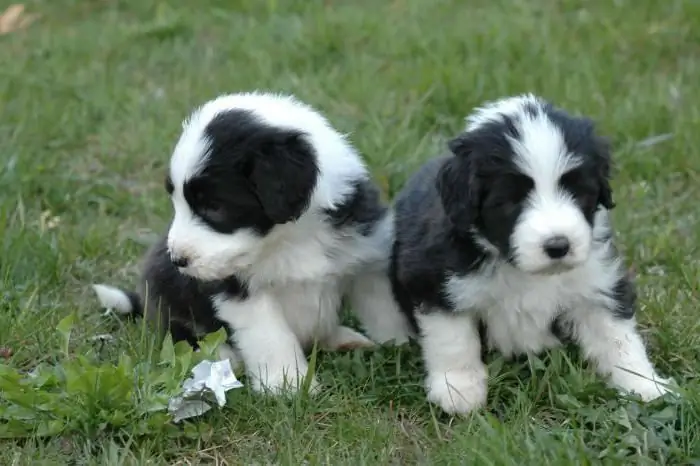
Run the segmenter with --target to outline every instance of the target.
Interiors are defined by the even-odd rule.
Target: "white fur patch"
[[[574,329],[580,342],[583,351],[587,358],[595,362],[598,370],[602,374],[610,377],[610,383],[621,390],[638,394],[645,401],[653,400],[668,392],[669,379],[659,377],[648,358],[644,344],[635,327],[635,319],[623,320],[613,318],[609,313],[597,309],[583,310],[572,318],[575,325]]]
[[[523,108],[528,105],[542,106],[543,100],[534,95],[529,93],[510,97],[486,103],[482,106],[476,109],[469,115],[465,118],[466,124],[466,131],[473,131],[489,123],[503,121],[503,115],[514,115],[523,113]]]
[[[223,295],[216,296],[213,301],[217,311],[217,317],[232,327],[236,345],[245,363],[246,371],[253,381],[252,386],[257,391],[269,390],[275,392],[287,391],[292,392],[299,390],[308,371],[305,353],[313,343],[315,338],[327,339],[335,337],[338,324],[337,318],[338,294],[332,289],[321,290],[310,284],[313,290],[303,286],[297,287],[285,287],[282,291],[258,292],[244,300],[230,299]],[[314,391],[320,385],[314,377],[310,383]],[[321,296],[321,302],[314,299]]]
[[[365,264],[349,280],[347,293],[351,309],[360,320],[367,334],[376,342],[384,344],[392,342],[397,345],[405,344],[413,334],[407,319],[400,309],[394,298],[388,273],[390,255],[394,237],[394,215],[390,212],[375,228],[372,235],[358,238],[366,258]]]
[[[445,412],[465,414],[484,405],[487,397],[487,371],[481,360],[480,340],[477,327],[472,316],[445,313],[435,309],[427,313],[418,315],[417,319],[422,338],[421,345],[427,373],[426,386],[429,401],[438,404]]]
[[[111,310],[124,315],[132,313],[134,310],[131,302],[127,295],[119,289],[115,287],[103,284],[94,284],[92,287],[96,294],[101,305],[104,309]]]
[[[360,273],[354,278],[348,295],[351,309],[360,320],[367,334],[375,341],[382,344],[392,343],[398,345],[408,342],[412,332],[407,321],[394,299],[389,279],[385,270],[373,272]]]

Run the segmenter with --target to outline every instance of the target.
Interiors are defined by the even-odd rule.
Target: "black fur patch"
[[[214,230],[221,233],[231,233],[241,228],[251,228],[263,236],[274,226],[298,219],[307,207],[318,177],[318,168],[315,151],[301,131],[269,126],[261,121],[251,111],[231,110],[218,114],[207,126],[204,132],[209,145],[200,171],[187,181],[183,189],[187,201],[195,214]]]
[[[631,277],[628,274],[619,279],[611,291],[607,296],[612,297],[618,305],[612,310],[617,317],[623,319],[630,319],[635,315],[636,311],[637,292]]]
[[[556,317],[552,323],[550,327],[550,331],[557,339],[563,343],[571,343],[573,336],[573,329],[570,320],[564,319],[560,313],[560,316]]]
[[[224,292],[244,300],[248,293],[244,283],[233,277],[218,282],[203,282],[183,274],[171,262],[167,248],[167,239],[163,235],[159,240],[148,252],[144,266],[142,295],[147,298],[146,316],[159,325],[163,330],[171,332],[174,341],[186,340],[196,347],[197,337],[216,331],[224,326],[231,335],[231,329],[223,322],[217,318],[211,300],[212,295]]]
[[[411,177],[395,201],[395,239],[390,266],[390,275],[394,294],[401,308],[415,326],[414,312],[419,308],[427,310],[434,308],[452,310],[454,305],[449,300],[443,285],[450,274],[465,275],[478,268],[488,259],[488,255],[472,241],[471,236],[453,228],[445,213],[435,180],[450,158],[443,157],[432,160],[426,164]]]
[[[369,178],[356,181],[353,185],[353,191],[351,195],[346,198],[344,202],[336,206],[332,209],[327,209],[326,213],[332,225],[336,228],[343,228],[349,226],[356,228],[359,233],[365,236],[370,235],[377,224],[384,216],[387,212],[388,208],[382,201],[378,187]]]

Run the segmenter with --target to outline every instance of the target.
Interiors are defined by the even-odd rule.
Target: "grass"
[[[291,92],[321,109],[360,149],[389,197],[423,160],[442,151],[446,138],[458,132],[469,109],[487,99],[525,91],[540,93],[569,109],[593,116],[616,145],[615,223],[627,261],[636,269],[640,298],[640,321],[655,364],[684,388],[683,397],[644,404],[609,391],[574,352],[559,351],[515,363],[495,357],[490,362],[490,395],[487,408],[467,419],[447,417],[425,403],[419,352],[415,346],[319,356],[318,371],[327,388],[319,399],[280,400],[257,397],[246,389],[232,391],[227,405],[181,427],[131,412],[128,398],[115,402],[87,389],[80,395],[65,393],[81,421],[56,435],[0,440],[0,464],[520,464],[699,464],[700,458],[700,332],[699,324],[700,242],[700,100],[700,2],[685,0],[540,0],[526,1],[394,0],[390,1],[216,0],[159,2],[88,0],[28,1],[27,12],[41,15],[30,27],[0,37],[0,345],[14,352],[3,364],[16,369],[82,360],[110,366],[121,357],[137,361],[157,353],[147,328],[102,317],[87,284],[100,280],[133,287],[144,246],[165,227],[171,209],[161,184],[182,118],[195,106],[220,93],[260,88]],[[74,312],[77,317],[68,345],[56,329],[58,322]],[[121,427],[102,422],[119,409],[131,414]],[[116,339],[99,350],[89,337],[110,332]]]

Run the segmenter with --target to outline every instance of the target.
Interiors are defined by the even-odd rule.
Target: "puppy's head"
[[[593,123],[589,119],[573,116],[532,95],[523,95],[491,103],[478,109],[468,118],[466,131],[448,144],[454,155],[441,170],[437,183],[446,213],[457,230],[473,236],[481,246],[504,258],[520,269],[530,273],[553,273],[573,268],[585,262],[590,252],[594,227],[601,211],[614,208],[610,183],[610,157],[607,142],[596,135]]]
[[[342,186],[338,187],[337,164],[347,158],[345,143],[340,135],[332,130],[324,118],[307,106],[290,97],[255,93],[229,95],[218,98],[197,109],[183,125],[183,131],[172,155],[166,186],[174,207],[174,215],[168,235],[168,248],[173,262],[183,273],[205,280],[221,279],[235,273],[237,269],[251,263],[277,227],[294,223],[311,209],[324,207],[342,193]],[[364,169],[345,163],[345,172]]]

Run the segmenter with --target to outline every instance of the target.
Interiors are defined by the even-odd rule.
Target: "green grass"
[[[614,185],[618,207],[613,213],[622,249],[638,275],[641,322],[655,365],[680,383],[684,397],[646,404],[616,396],[573,352],[558,351],[522,362],[507,362],[495,357],[490,362],[490,394],[487,408],[467,419],[447,417],[425,403],[419,352],[415,346],[319,356],[318,372],[327,389],[318,399],[286,401],[255,396],[246,389],[231,392],[227,406],[181,427],[134,414],[121,428],[101,423],[115,410],[128,409],[129,399],[113,402],[89,391],[73,401],[80,423],[56,436],[1,440],[0,464],[353,464],[699,464],[700,458],[700,336],[698,286],[700,282],[700,99],[700,3],[693,0],[488,0],[408,0],[374,1],[256,0],[184,2],[43,0],[27,2],[28,12],[42,15],[28,29],[0,37],[0,343],[15,352],[4,364],[26,370],[42,362],[67,364],[79,355],[108,366],[126,355],[137,361],[158,353],[145,327],[103,318],[87,285],[98,280],[133,287],[144,245],[165,228],[171,208],[161,184],[183,118],[191,108],[220,93],[258,88],[291,92],[321,109],[360,149],[389,197],[422,161],[442,150],[446,139],[461,129],[466,112],[484,100],[533,90],[571,110],[593,116],[615,144],[617,167]],[[56,325],[74,310],[78,317],[67,350]],[[89,336],[111,332],[117,340],[97,350]],[[669,132],[672,138],[646,147],[641,141]],[[94,411],[78,412],[83,401]]]

